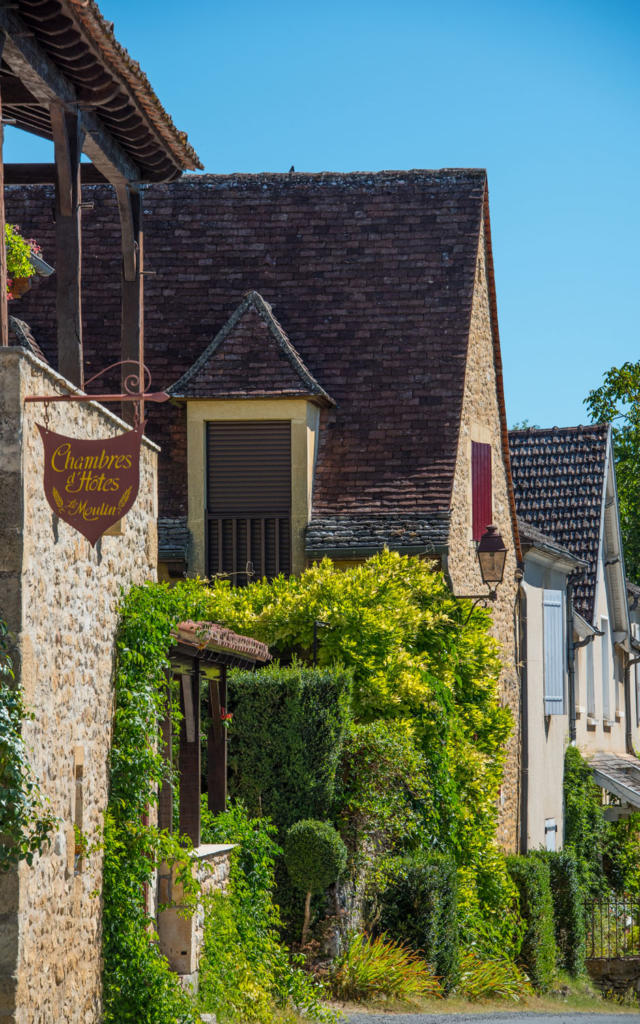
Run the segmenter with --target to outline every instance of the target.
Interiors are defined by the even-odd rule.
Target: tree
[[[599,388],[590,391],[585,401],[592,422],[611,422],[615,456],[621,527],[627,576],[636,583],[640,583],[640,362],[626,362],[620,367],[613,367],[605,373],[603,382]]]

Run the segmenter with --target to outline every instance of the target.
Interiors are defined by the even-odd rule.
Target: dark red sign
[[[38,424],[44,447],[44,489],[49,504],[58,517],[83,534],[93,546],[106,530],[123,517],[135,502],[139,487],[139,462],[142,427],[114,437],[100,440],[82,440],[58,434]]]

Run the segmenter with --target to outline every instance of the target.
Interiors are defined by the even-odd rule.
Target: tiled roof
[[[87,104],[140,169],[142,180],[170,180],[186,169],[202,168],[201,164],[185,133],[178,130],[156,95],[146,75],[115,37],[113,24],[104,18],[95,0],[16,0],[12,5],[21,34],[33,39],[76,91],[81,101]],[[22,105],[18,102],[2,111],[16,118],[16,125],[51,138],[47,110],[33,103]],[[171,27],[167,24],[168,41]]]
[[[518,529],[523,549],[533,548],[537,548],[550,554],[573,561],[576,565],[582,565],[587,566],[582,561],[567,548],[559,544],[550,537],[518,515]]]
[[[348,552],[372,553],[386,546],[393,550],[438,553],[447,547],[450,516],[447,512],[434,512],[429,515],[415,514],[394,514],[365,517],[351,516],[329,516],[314,518],[307,526],[305,536],[305,551],[310,556],[348,557]]]
[[[237,655],[251,661],[267,662],[270,658],[269,650],[267,645],[253,638],[238,634],[227,628],[213,622],[187,620],[178,624],[173,632],[174,638],[180,643],[187,646],[193,647],[195,651],[216,650],[226,653]]]
[[[171,518],[159,517],[158,522],[158,556],[160,560],[182,560],[187,561],[190,538],[186,517]]]
[[[587,563],[587,567],[575,585],[574,598],[576,609],[589,622],[593,622],[594,602],[604,494],[606,459],[609,431],[607,423],[578,427],[518,430],[509,432],[511,463],[517,513],[527,521]]]
[[[45,363],[48,361],[33,335],[30,326],[22,320],[10,315],[8,319],[9,333],[9,344],[23,347]]]
[[[335,404],[308,370],[273,314],[271,307],[257,292],[251,291],[246,296],[213,341],[185,374],[168,390],[173,397],[190,398],[217,398],[306,396],[317,400],[324,405]]]
[[[145,355],[156,389],[172,385],[201,356],[250,289],[259,292],[283,324],[307,370],[337,405],[322,411],[313,497],[313,516],[429,513],[450,509],[479,238],[486,193],[486,174],[479,169],[406,172],[189,176],[171,184],[150,186],[145,192],[145,255],[150,275],[145,278]],[[83,281],[87,375],[119,359],[120,257],[117,206],[108,188],[93,185],[82,193],[95,205],[83,218]],[[186,433],[184,409],[176,405],[148,409],[148,435],[160,444],[160,511],[167,518],[186,514]],[[6,189],[9,216],[53,252],[50,190]],[[41,281],[36,298],[21,300],[46,352],[55,358],[54,285]]]

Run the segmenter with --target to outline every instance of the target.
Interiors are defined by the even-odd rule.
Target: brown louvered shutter
[[[251,568],[256,576],[272,577],[280,573],[288,574],[290,570],[291,446],[291,421],[242,421],[238,422],[208,422],[207,427],[207,565],[209,574],[224,573],[231,575],[232,583],[243,584],[251,578]]]
[[[472,535],[474,540],[479,541],[488,526],[492,521],[492,484],[491,461],[491,445],[472,441]]]

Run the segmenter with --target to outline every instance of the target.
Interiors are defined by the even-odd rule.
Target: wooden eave
[[[111,182],[153,182],[174,180],[184,171],[202,166],[183,133],[178,132],[139,67],[116,41],[111,27],[103,18],[93,0],[17,0],[11,7],[0,7],[0,28],[6,37],[0,70],[0,85],[3,107],[3,119],[26,131],[48,139],[53,138],[50,110],[53,103],[72,113],[81,111],[85,137],[84,150],[100,173]]]

